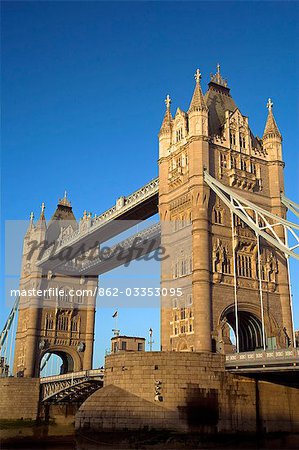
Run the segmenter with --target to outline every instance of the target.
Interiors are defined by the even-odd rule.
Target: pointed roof
[[[166,110],[162,123],[159,134],[163,134],[168,132],[171,131],[173,119],[172,116],[170,109],[171,101],[171,99],[169,95],[167,95],[165,100]]]
[[[60,234],[61,228],[67,228],[70,224],[75,231],[78,227],[76,219],[72,210],[71,203],[67,197],[67,194],[65,190],[64,197],[59,199],[56,210],[51,218],[48,228],[47,235],[47,241],[50,243],[56,240]]]
[[[30,233],[31,231],[35,229],[34,222],[34,214],[32,211],[30,214],[30,220],[26,233],[26,235]]]
[[[201,75],[200,71],[198,68],[194,76],[196,81],[196,83],[194,91],[188,112],[203,110],[208,110],[202,91],[200,83]]]
[[[234,112],[237,108],[237,106],[230,94],[230,90],[228,86],[227,80],[223,78],[220,72],[220,66],[218,63],[217,67],[217,71],[215,75],[211,74],[211,80],[209,83],[209,89],[205,95],[205,99],[207,106],[209,109],[209,135],[217,135],[221,134],[221,129],[225,122],[225,112],[227,111]]]
[[[46,229],[46,221],[44,213],[45,209],[45,204],[46,203],[42,202],[41,207],[41,213],[38,221],[36,225],[36,228],[42,229]]]
[[[276,123],[273,113],[272,109],[273,107],[273,103],[269,97],[267,104],[268,111],[268,115],[265,128],[263,135],[263,139],[268,138],[266,137],[271,137],[275,136],[280,138],[281,140],[281,134]]]

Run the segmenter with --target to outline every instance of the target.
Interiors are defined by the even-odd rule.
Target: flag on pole
[[[116,310],[112,316],[114,318],[116,318],[118,315],[118,311]]]

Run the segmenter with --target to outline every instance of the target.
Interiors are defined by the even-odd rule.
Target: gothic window
[[[226,168],[227,166],[227,159],[225,154],[221,153],[220,154],[220,167],[222,168]]]
[[[241,160],[241,170],[246,171],[247,171],[247,164],[246,160],[242,159]]]
[[[232,156],[231,156],[230,160],[231,168],[237,168],[237,161],[236,157]]]
[[[215,224],[221,224],[223,223],[222,216],[222,210],[215,208],[214,211],[214,218]]]
[[[237,274],[238,276],[247,277],[252,277],[252,263],[251,256],[242,254],[239,254],[237,257]]]
[[[256,164],[252,162],[251,165],[251,172],[255,175],[257,175],[257,171]]]
[[[242,134],[241,133],[239,139],[240,145],[240,149],[245,149],[246,147],[246,140],[244,135]]]
[[[174,332],[175,335],[179,334],[178,333],[178,329],[179,328],[175,327]]]
[[[177,298],[173,298],[172,302],[173,306],[173,308],[177,308]]]
[[[52,314],[50,314],[46,313],[45,324],[46,331],[47,330],[53,330],[54,326],[53,328],[54,323]]]
[[[181,127],[180,129],[176,130],[176,142],[179,142],[183,137],[183,131]]]
[[[229,274],[231,273],[231,269],[230,260],[226,257],[228,256],[226,256],[222,264],[222,272],[225,274]]]
[[[184,324],[182,327],[181,325],[181,332],[182,334],[186,332],[185,331],[186,328]]]
[[[185,319],[186,317],[186,312],[185,308],[181,308],[180,312],[180,316],[181,320]]]
[[[189,332],[192,332],[193,330],[192,324],[190,324],[189,327]]]
[[[231,146],[235,146],[236,144],[236,136],[234,132],[232,130],[230,133],[230,144]]]
[[[79,323],[80,319],[79,316],[76,316],[72,318],[71,327],[71,331],[74,332],[78,332],[79,330]]]
[[[57,324],[57,330],[60,331],[67,331],[68,329],[69,322],[69,318],[67,314],[65,313],[60,313],[58,317]]]

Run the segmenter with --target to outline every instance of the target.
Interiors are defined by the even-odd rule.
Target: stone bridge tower
[[[207,92],[203,95],[199,69],[195,75],[196,82],[188,113],[178,108],[173,118],[170,109],[171,98],[166,97],[166,111],[159,134],[159,210],[162,223],[169,221],[174,224],[175,236],[171,264],[165,262],[162,268],[162,285],[170,280],[183,288],[183,294],[180,298],[172,298],[167,304],[162,302],[161,319],[161,340],[162,350],[190,351],[231,351],[233,345],[230,336],[238,330],[240,352],[262,347],[264,341],[269,348],[287,346],[292,333],[292,324],[287,267],[284,255],[261,239],[261,277],[263,309],[260,302],[257,251],[257,239],[253,231],[240,220],[232,215],[231,211],[204,182],[204,170],[208,171],[213,177],[254,203],[275,214],[285,218],[286,212],[279,198],[284,189],[282,150],[282,138],[273,115],[272,102],[268,101],[268,116],[263,138],[255,137],[249,127],[248,117],[242,114],[231,96],[227,81],[222,78],[219,64],[216,75],[212,75]],[[189,234],[192,245],[186,246],[181,233]],[[235,311],[235,293],[238,306],[237,325]],[[182,241],[181,248],[175,246]],[[265,334],[263,339],[263,318]]]
[[[97,285],[97,277],[72,277],[62,274],[49,272],[44,273],[37,263],[45,243],[50,244],[70,232],[75,231],[78,227],[71,205],[65,194],[64,198],[59,201],[56,210],[47,227],[44,211],[44,203],[38,223],[34,224],[32,214],[27,232],[24,239],[20,287],[21,293],[18,320],[16,339],[14,366],[14,374],[27,377],[38,377],[40,373],[41,361],[46,354],[53,353],[62,358],[61,373],[83,370],[92,368],[93,347],[94,337],[95,294]]]

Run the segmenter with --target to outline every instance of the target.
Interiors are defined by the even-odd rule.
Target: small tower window
[[[231,146],[235,146],[236,144],[236,137],[235,133],[231,131],[230,134],[230,144]]]
[[[252,267],[251,256],[242,254],[237,256],[237,275],[240,276],[252,278]]]
[[[220,153],[220,165],[222,168],[226,168],[227,166],[227,160],[226,155],[225,155],[222,153]]]
[[[183,131],[181,127],[180,129],[176,130],[176,142],[179,142],[183,137]]]
[[[230,160],[231,168],[237,168],[237,161],[236,157],[232,156],[231,156]]]
[[[242,159],[241,160],[241,170],[246,171],[247,171],[247,164],[246,160]]]
[[[223,222],[222,215],[222,211],[219,209],[214,209],[214,218],[215,224],[222,224]]]
[[[240,147],[241,149],[245,149],[246,147],[246,140],[244,135],[240,134],[239,143],[240,141]]]
[[[256,164],[255,163],[251,163],[251,171],[254,175],[258,175],[257,174]]]

